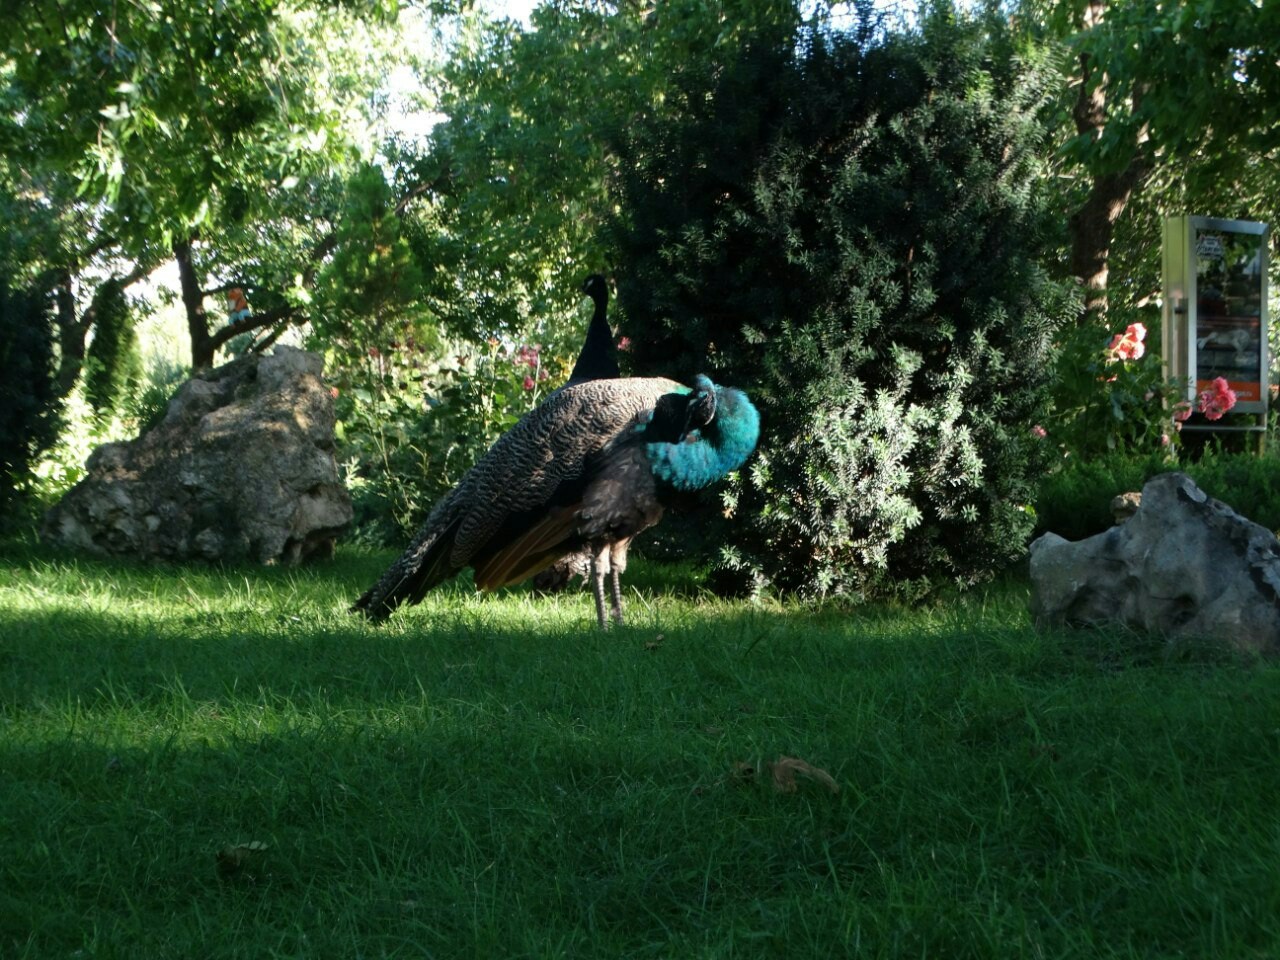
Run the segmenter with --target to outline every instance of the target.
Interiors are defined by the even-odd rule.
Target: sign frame
[[[1188,428],[1264,430],[1269,401],[1268,288],[1270,224],[1199,216],[1166,217],[1164,222],[1163,253],[1164,300],[1162,322],[1163,357],[1169,376],[1185,382],[1185,398],[1193,404],[1215,376],[1224,376],[1239,397],[1231,412],[1259,415],[1261,423],[1252,427],[1225,427],[1204,422],[1187,423]]]

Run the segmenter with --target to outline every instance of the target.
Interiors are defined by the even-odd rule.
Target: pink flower
[[[1198,408],[1208,420],[1215,421],[1219,419],[1237,403],[1237,394],[1229,386],[1224,377],[1218,377],[1211,382],[1210,389],[1201,392],[1198,397]]]
[[[1191,415],[1193,411],[1192,404],[1188,401],[1181,401],[1173,406],[1172,413],[1172,419],[1179,424],[1187,420]]]
[[[523,365],[535,370],[539,364],[539,352],[542,345],[522,345],[517,352],[513,362],[519,365]]]
[[[632,349],[632,342],[630,337],[624,335],[618,340],[617,347],[619,351],[628,352]]]
[[[1036,424],[1031,429],[1032,434],[1038,438],[1044,439],[1047,435],[1047,431],[1042,425]]]
[[[523,389],[527,391],[534,390],[535,382],[531,376],[525,376],[523,383]]]
[[[1128,326],[1123,334],[1116,334],[1106,349],[1109,361],[1117,360],[1136,360],[1141,358],[1145,352],[1144,340],[1146,333],[1146,327],[1140,323],[1133,323]]]
[[[335,387],[331,387],[329,391],[331,398],[336,399],[339,395],[339,388]]]
[[[1160,441],[1162,447],[1167,447],[1170,443],[1170,438],[1167,433],[1162,435]]]

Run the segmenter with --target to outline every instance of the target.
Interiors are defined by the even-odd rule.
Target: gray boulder
[[[213,370],[200,371],[174,394],[160,423],[134,440],[100,446],[87,461],[88,475],[45,515],[41,533],[47,542],[97,553],[177,560],[195,559],[295,563],[310,556],[332,554],[335,539],[349,525],[354,513],[334,459],[334,401],[322,379],[323,364],[319,355],[279,345],[271,355],[243,357]]]
[[[1091,625],[1113,623],[1174,638],[1189,637],[1214,640],[1234,649],[1269,654],[1280,653],[1280,543],[1271,531],[1242,517],[1225,504],[1207,496],[1183,473],[1166,473],[1151,479],[1143,489],[1139,507],[1126,521],[1101,534],[1073,543],[1049,532],[1031,544],[1032,613],[1038,625]]]

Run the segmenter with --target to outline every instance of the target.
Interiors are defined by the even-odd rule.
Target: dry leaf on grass
[[[249,841],[251,842],[228,846],[217,852],[216,857],[216,864],[219,877],[223,879],[229,879],[238,875],[248,866],[252,865],[270,846],[262,841]]]
[[[774,789],[778,792],[791,793],[797,791],[797,775],[816,782],[834,794],[839,792],[839,785],[826,771],[816,767],[799,758],[780,756],[777,760],[767,765],[772,775]]]
[[[821,786],[833,794],[841,792],[838,783],[825,770],[818,768],[799,758],[780,756],[776,761],[766,762],[762,766],[745,761],[737,761],[733,763],[729,772],[711,784],[695,786],[693,793],[700,795],[712,788],[727,784],[740,788],[750,787],[764,782],[760,775],[767,771],[771,776],[771,781],[774,791],[781,793],[793,793],[797,791],[797,775]]]

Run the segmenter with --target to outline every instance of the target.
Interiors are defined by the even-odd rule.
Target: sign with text
[[[1238,397],[1233,412],[1265,414],[1268,400],[1268,323],[1267,306],[1268,226],[1262,223],[1187,216],[1166,219],[1164,243],[1164,306],[1163,349],[1169,375],[1187,381],[1187,399],[1192,401],[1218,378],[1224,378]]]

